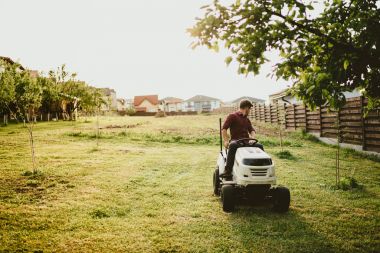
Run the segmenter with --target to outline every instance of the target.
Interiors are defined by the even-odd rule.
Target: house
[[[219,99],[201,95],[197,95],[195,96],[182,102],[182,105],[183,111],[189,111],[206,112],[210,112],[221,107],[221,102]]]
[[[159,104],[158,95],[144,95],[142,96],[135,96],[134,99],[134,105],[136,112],[157,112],[159,108]]]
[[[118,98],[117,101],[117,110],[118,112],[122,111],[126,111],[126,99],[120,98]]]
[[[101,111],[116,111],[118,107],[117,103],[117,99],[115,90],[108,88],[100,88],[100,92],[101,91],[103,95],[102,97],[105,102],[106,100],[106,104],[103,104],[101,107]]]
[[[39,76],[39,74],[37,70],[28,70],[29,73],[32,78],[38,78]]]
[[[172,97],[166,97],[160,101],[160,108],[162,111],[169,112],[177,112],[182,111],[182,105],[183,99]]]
[[[302,101],[293,96],[294,95],[288,94],[289,87],[279,92],[269,95],[269,100],[270,104],[302,104]],[[351,92],[343,92],[344,96],[347,98],[357,97],[361,96],[360,92],[359,92],[356,90],[355,90]]]
[[[119,98],[117,100],[117,111],[125,111],[133,108],[134,107],[133,104],[133,99],[129,99]]]
[[[230,106],[235,107],[239,106],[240,101],[244,100],[248,100],[252,102],[253,104],[257,103],[258,104],[265,103],[265,100],[252,97],[247,96],[243,96],[243,97],[238,98],[234,100],[229,103]]]
[[[302,103],[302,102],[293,96],[287,93],[289,89],[287,88],[276,93],[269,95],[269,103],[272,104],[298,104]]]
[[[125,99],[125,105],[126,109],[130,109],[134,108],[134,100],[132,99]]]
[[[16,62],[12,60],[12,59],[8,57],[0,56],[0,60],[1,60],[11,65],[16,64]],[[19,71],[24,71],[25,69],[22,65],[17,63],[19,65],[18,67]],[[1,72],[1,68],[0,70]]]

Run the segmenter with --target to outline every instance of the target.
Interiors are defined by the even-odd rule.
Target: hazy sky
[[[65,63],[70,71],[78,73],[78,78],[96,87],[110,87],[115,89],[118,97],[130,98],[136,95],[157,94],[162,98],[166,96],[174,96],[186,99],[194,95],[201,94],[219,98],[228,101],[244,95],[267,99],[268,95],[286,87],[286,82],[278,81],[265,76],[271,71],[273,63],[266,65],[259,76],[251,75],[247,77],[237,74],[237,67],[232,63],[228,68],[224,62],[227,52],[216,53],[204,48],[192,50],[189,46],[193,39],[186,33],[186,29],[193,25],[196,17],[201,15],[200,7],[213,1],[211,0],[140,0],[136,1],[126,0],[67,0],[63,1],[51,0],[0,0],[0,22],[1,26],[0,55],[9,57],[20,62],[25,68],[47,71]]]

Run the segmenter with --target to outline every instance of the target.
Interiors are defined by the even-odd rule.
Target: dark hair
[[[244,99],[245,100],[241,100],[239,105],[240,109],[248,108],[252,108],[253,106],[252,102],[250,100]]]

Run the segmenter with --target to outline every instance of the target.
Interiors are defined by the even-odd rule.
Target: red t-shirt
[[[252,126],[251,122],[248,117],[243,115],[240,111],[237,111],[237,112],[229,114],[223,125],[223,129],[230,129],[231,139],[232,140],[236,140],[244,138],[249,138],[249,133],[250,133],[255,130]]]

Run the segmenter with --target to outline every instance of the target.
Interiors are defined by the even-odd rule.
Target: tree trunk
[[[35,152],[34,141],[33,130],[33,126],[34,122],[32,121],[29,126],[27,126],[28,131],[29,133],[29,137],[31,150],[32,164],[33,173],[35,174],[37,173],[37,169],[35,165]]]
[[[97,116],[97,131],[96,135],[97,145],[98,148],[99,144],[99,139],[98,141],[99,137],[99,114],[98,116],[99,112],[98,111]]]

